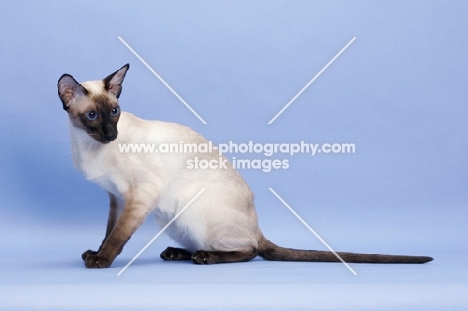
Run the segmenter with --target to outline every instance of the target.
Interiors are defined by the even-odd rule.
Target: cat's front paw
[[[96,251],[88,250],[84,252],[81,257],[82,257],[83,261],[85,261],[86,263],[86,259],[88,255],[97,255],[98,252]]]
[[[82,257],[84,261],[87,268],[109,268],[112,262],[108,259],[98,255],[98,253],[93,251],[88,250],[84,253],[83,253]]]
[[[211,252],[202,251],[202,250],[194,253],[192,257],[192,261],[196,264],[210,264],[214,263],[213,261],[212,254],[209,253]]]

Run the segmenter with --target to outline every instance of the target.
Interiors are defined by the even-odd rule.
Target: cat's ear
[[[127,64],[120,69],[108,76],[103,80],[105,89],[116,96],[118,99],[119,97],[122,89],[122,85],[121,85],[125,77],[126,73],[130,66],[131,65]]]
[[[69,74],[63,74],[58,81],[57,88],[58,86],[58,94],[62,102],[64,110],[68,110],[70,106],[72,100],[77,97],[87,95],[88,91],[80,84]]]

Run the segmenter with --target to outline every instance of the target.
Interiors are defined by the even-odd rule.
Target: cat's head
[[[120,115],[120,109],[118,101],[122,88],[122,83],[129,68],[129,63],[102,80],[85,82],[80,84],[70,74],[65,74],[61,76],[58,82],[58,94],[62,102],[64,110],[68,112],[71,121],[73,125],[86,131],[88,135],[98,142],[105,143],[109,143],[117,138],[117,125]]]

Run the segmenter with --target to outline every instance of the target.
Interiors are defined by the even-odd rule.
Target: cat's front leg
[[[110,266],[125,244],[136,230],[144,221],[150,211],[144,203],[131,199],[125,201],[127,202],[121,215],[118,219],[114,227],[98,252],[88,251],[83,254],[83,259],[87,268],[106,268]]]
[[[101,250],[108,237],[112,231],[116,224],[120,214],[123,211],[124,203],[122,199],[116,197],[116,196],[109,192],[108,194],[110,201],[109,208],[109,212],[107,224],[105,237],[102,242],[98,250],[99,251],[88,250],[82,254],[82,258],[85,262],[87,257],[95,255]]]

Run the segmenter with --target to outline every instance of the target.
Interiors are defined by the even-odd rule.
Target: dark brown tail
[[[258,251],[260,256],[267,260],[280,261],[292,261],[315,262],[341,262],[332,252],[325,251],[303,250],[299,250],[280,247],[263,237],[259,241]],[[346,263],[376,263],[380,264],[389,263],[416,264],[420,264],[429,262],[433,260],[433,258],[425,256],[384,255],[376,254],[362,254],[343,252],[336,252]]]

